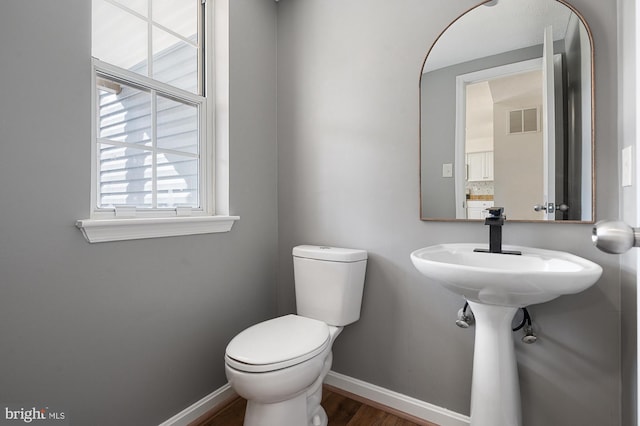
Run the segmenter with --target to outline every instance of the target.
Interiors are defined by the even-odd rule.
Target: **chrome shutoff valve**
[[[522,337],[522,341],[527,344],[531,344],[536,342],[537,341],[537,337],[533,332],[532,325],[528,325],[524,327],[524,336]]]
[[[473,315],[470,310],[467,313],[467,309],[469,309],[468,303],[466,302],[463,308],[460,309],[457,316],[456,325],[461,328],[469,328],[473,324],[474,320]]]

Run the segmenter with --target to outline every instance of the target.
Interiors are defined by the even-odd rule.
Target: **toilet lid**
[[[317,355],[325,349],[330,343],[329,327],[324,322],[291,314],[254,325],[243,331],[230,341],[226,349],[225,359],[231,367],[248,372],[264,372],[288,367],[305,361]]]

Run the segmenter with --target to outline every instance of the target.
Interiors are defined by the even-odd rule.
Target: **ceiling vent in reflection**
[[[533,132],[539,132],[539,109],[534,107],[525,109],[513,110],[509,111],[508,116],[508,127],[507,125],[508,134],[513,134]]]

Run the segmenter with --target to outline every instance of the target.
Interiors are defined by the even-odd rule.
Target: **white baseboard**
[[[330,370],[324,381],[327,384],[373,401],[397,410],[442,426],[470,426],[470,417],[462,415],[447,409],[383,388]]]
[[[228,383],[226,384],[169,419],[159,425],[160,426],[186,426],[200,417],[209,411],[217,407],[236,395],[235,393]]]
[[[455,412],[402,394],[335,372],[331,370],[323,381],[327,384],[386,406],[442,426],[470,426],[470,418]],[[186,426],[206,413],[227,401],[236,395],[228,383],[159,425],[160,426]]]

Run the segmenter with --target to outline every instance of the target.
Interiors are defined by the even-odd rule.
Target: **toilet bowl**
[[[244,425],[327,425],[326,416],[320,404],[322,383],[331,366],[332,360],[331,349],[333,342],[342,329],[341,327],[331,327],[319,321],[294,315],[285,315],[256,325],[239,334],[228,346],[225,356],[225,371],[230,384],[237,393],[248,401]]]
[[[327,426],[327,416],[320,404],[322,397],[322,383],[332,364],[332,344],[345,326],[359,319],[367,257],[366,251],[312,246],[298,246],[293,249],[297,315],[291,314],[265,321],[250,327],[240,333],[228,344],[225,355],[225,371],[231,387],[247,401],[244,426]]]

